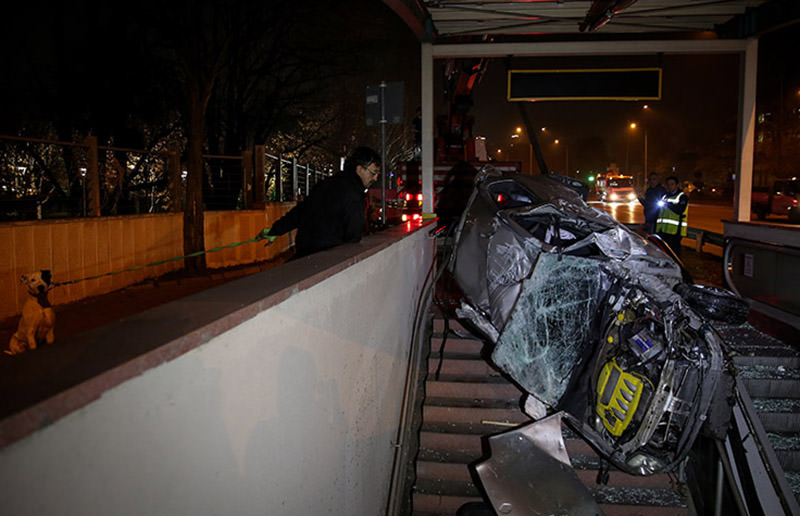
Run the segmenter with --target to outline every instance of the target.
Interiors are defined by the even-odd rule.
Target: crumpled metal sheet
[[[535,257],[538,252],[527,249],[507,226],[502,224],[497,224],[494,233],[489,240],[486,266],[487,274],[486,278],[490,309],[489,313],[492,324],[497,328],[502,328],[515,304],[521,290],[521,283],[523,279],[529,276],[533,265],[533,260],[531,256]]]
[[[603,514],[590,492],[580,480],[571,466],[561,432],[561,412],[539,421],[489,438],[490,458],[476,465],[475,469],[493,507],[498,514],[515,515],[565,515],[586,516]]]
[[[565,391],[572,371],[583,355],[588,342],[591,325],[587,323],[593,320],[601,299],[601,289],[604,277],[598,262],[565,255],[541,254],[530,278],[522,282],[522,291],[508,321],[502,331],[492,355],[493,361],[516,380],[525,390],[550,406],[555,406]]]

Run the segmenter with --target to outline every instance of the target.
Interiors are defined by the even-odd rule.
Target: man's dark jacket
[[[645,218],[646,223],[651,224],[654,229],[660,210],[657,202],[666,195],[667,191],[661,184],[652,187],[648,187],[645,193],[644,199],[639,198],[640,203],[643,205]]]
[[[316,185],[312,190],[308,198],[298,204],[272,226],[269,234],[275,236],[284,234],[294,229],[298,229],[295,241],[296,257],[303,256],[345,243],[352,243],[360,241],[365,227],[366,190],[360,177],[354,172],[340,172]]]

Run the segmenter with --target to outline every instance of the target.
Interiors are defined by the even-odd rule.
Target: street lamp
[[[527,164],[529,168],[531,175],[533,172],[533,144],[528,137],[528,149]],[[524,128],[520,126],[516,126],[511,136],[512,140],[521,140],[521,136]],[[526,163],[525,157],[523,154],[517,153],[516,154],[519,158],[524,170]],[[519,148],[522,148],[521,143]]]
[[[568,175],[569,173],[569,148],[567,143],[563,144],[565,151],[565,162],[564,175]],[[560,145],[561,143],[560,139],[555,139],[554,142],[555,145]]]
[[[647,129],[643,126],[643,180],[642,184],[647,184],[648,162],[648,140]],[[627,135],[626,154],[626,173],[632,175],[629,168],[629,155],[630,133],[629,131]],[[631,131],[635,130],[639,127],[636,122],[632,122],[628,125]],[[642,110],[647,110],[650,108],[646,105],[644,105]]]
[[[647,174],[648,150],[647,128],[643,128],[643,142],[644,146],[643,153],[643,172],[644,180],[643,184],[646,183]],[[626,143],[626,174],[632,175],[630,171],[629,162],[630,132],[636,130],[639,126],[636,122],[632,122],[628,125],[630,130],[627,134]],[[644,110],[650,109],[646,104],[643,108]]]

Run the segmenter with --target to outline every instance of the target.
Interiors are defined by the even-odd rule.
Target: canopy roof
[[[713,31],[745,13],[746,9],[763,4],[765,0],[732,0],[728,1],[700,0],[632,0],[600,1],[576,0],[543,1],[471,0],[428,0],[424,3],[439,37],[473,35],[502,34],[506,35],[571,34],[596,32],[607,34],[632,33]]]
[[[434,43],[492,41],[528,41],[552,38],[563,40],[589,40],[595,37],[621,39],[626,37],[643,38],[685,37],[696,38],[698,33],[708,33],[707,37],[742,38],[753,36],[797,21],[800,17],[800,3],[795,0],[383,0],[387,5],[403,18],[420,40]]]

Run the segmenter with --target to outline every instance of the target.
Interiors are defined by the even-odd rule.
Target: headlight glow
[[[609,199],[613,201],[618,200],[619,197],[617,193],[612,193],[609,195]]]

